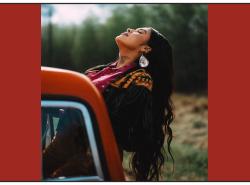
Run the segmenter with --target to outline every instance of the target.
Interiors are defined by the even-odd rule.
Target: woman
[[[107,106],[118,145],[122,154],[123,149],[133,153],[131,162],[132,164],[132,169],[137,180],[143,181],[146,180],[159,180],[160,175],[164,160],[164,150],[163,146],[166,133],[168,136],[167,140],[168,152],[174,162],[171,152],[170,145],[172,138],[172,132],[170,125],[174,118],[172,109],[171,95],[173,91],[173,72],[172,49],[167,39],[156,30],[151,27],[144,27],[142,28],[132,29],[128,28],[126,33],[124,32],[115,38],[116,43],[119,49],[119,56],[117,60],[106,65],[101,65],[91,68],[84,72],[92,81],[100,91],[103,96]]]

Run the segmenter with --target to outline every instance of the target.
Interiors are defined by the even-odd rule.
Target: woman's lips
[[[128,33],[126,32],[124,32],[120,34],[127,36],[128,36]]]

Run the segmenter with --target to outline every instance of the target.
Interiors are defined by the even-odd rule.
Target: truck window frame
[[[89,142],[92,155],[97,174],[96,176],[85,176],[73,177],[59,178],[43,179],[43,181],[103,181],[104,179],[99,153],[98,149],[94,132],[93,124],[93,120],[91,118],[90,113],[87,107],[82,103],[77,102],[68,100],[41,100],[41,108],[47,108],[45,107],[54,108],[73,108],[77,109],[81,112],[83,117],[87,135],[88,137]]]

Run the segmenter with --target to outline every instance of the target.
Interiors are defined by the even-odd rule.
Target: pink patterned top
[[[96,72],[97,71],[89,71],[87,74],[87,75],[98,89],[101,92],[103,92],[106,87],[119,75],[123,73],[129,69],[134,67],[135,65],[135,63],[129,64],[119,68],[116,68],[118,61],[116,61],[113,63],[101,70]]]

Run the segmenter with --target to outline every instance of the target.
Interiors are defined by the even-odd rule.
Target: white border
[[[32,0],[0,0],[0,3],[38,3],[36,4],[45,3],[51,3],[49,4],[58,3],[66,3],[70,4],[77,3],[87,3],[91,4],[102,3],[100,4],[113,3],[117,4],[124,3],[132,4],[135,3],[143,3],[141,4],[150,3],[205,3],[203,4],[212,3],[238,3],[250,3],[250,0],[93,0],[95,1],[87,0],[36,0],[38,1]]]
[[[248,182],[232,182],[228,181],[224,182],[208,182],[210,181],[202,182],[194,182],[196,181],[190,182],[170,182],[166,181],[164,182],[146,182],[147,185],[163,184],[166,185],[205,185],[203,184],[210,185],[208,184],[215,185],[246,185],[250,183]],[[111,184],[112,185],[121,185],[125,183],[127,183],[137,185],[145,185],[145,182],[94,182],[95,185]],[[35,185],[38,183],[43,183],[44,185],[44,182],[1,182],[1,185],[16,185],[20,184],[27,185]],[[59,184],[68,185],[73,185],[71,184],[78,185],[93,185],[93,182],[71,182],[60,182]],[[58,185],[58,183],[59,182],[46,182],[45,181],[46,185]]]

